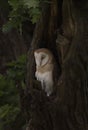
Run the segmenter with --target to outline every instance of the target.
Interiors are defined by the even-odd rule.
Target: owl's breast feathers
[[[47,64],[43,66],[38,67],[37,70],[38,72],[43,73],[50,71],[54,71],[53,70],[54,67],[52,63],[48,64]]]

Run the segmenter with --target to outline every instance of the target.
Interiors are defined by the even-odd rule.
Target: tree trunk
[[[26,103],[30,105],[29,106],[30,115],[31,119],[29,121],[27,130],[88,130],[88,66],[88,29],[87,25],[88,15],[88,6],[87,8],[88,3],[87,0],[83,1],[84,0],[79,1],[71,0],[62,0],[64,1],[58,0],[50,0],[50,4],[46,4],[42,5],[42,16],[40,20],[37,24],[35,30],[33,39],[31,45],[31,49],[29,50],[28,59],[28,63],[27,70],[28,68],[27,81],[27,89],[31,97],[31,101]],[[53,96],[47,97],[44,92],[40,89],[41,85],[37,83],[37,82],[34,77],[35,70],[35,66],[33,53],[35,49],[40,48],[40,47],[44,47],[50,49],[54,55],[58,65],[58,69],[62,70],[61,71],[59,78],[58,76],[58,81],[56,86],[57,88],[57,93]]]

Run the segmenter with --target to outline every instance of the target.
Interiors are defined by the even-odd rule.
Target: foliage
[[[40,0],[8,0],[8,3],[11,8],[10,11],[9,15],[9,19],[7,23],[3,26],[3,32],[7,32],[11,30],[13,28],[19,28],[21,35],[22,33],[22,23],[27,20],[31,21],[30,20],[31,18],[32,23],[36,23],[40,17],[41,13],[40,6]]]
[[[41,14],[40,8],[39,4],[40,6],[40,0],[29,0],[31,1],[27,0],[23,0],[25,7],[26,5],[29,10],[29,12],[31,19],[32,23],[36,23],[38,20]]]
[[[19,96],[16,85],[17,85],[17,81],[19,81],[23,88],[24,86],[25,88],[25,81],[24,83],[25,75],[25,71],[26,61],[26,57],[27,56],[23,55],[19,57],[17,61],[13,61],[13,62],[7,64],[8,68],[7,74],[4,76],[5,75],[0,75],[0,130],[4,130],[4,126],[9,126],[11,127],[13,125],[16,120],[18,116],[19,114],[21,119],[21,114],[19,102]],[[22,121],[23,120],[19,120],[20,124]],[[23,125],[22,123],[21,125]]]
[[[14,79],[12,80],[19,81],[20,79],[20,82],[23,82],[24,77],[25,78],[26,64],[26,55],[23,55],[19,57],[17,61],[13,61],[13,62],[7,64],[7,65],[9,69],[7,70],[7,74],[9,79]]]

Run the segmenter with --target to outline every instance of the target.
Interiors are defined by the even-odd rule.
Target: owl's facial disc
[[[37,67],[43,66],[48,63],[49,59],[49,55],[43,52],[36,53],[36,51],[34,54],[35,60]]]
[[[48,63],[49,57],[49,55],[45,53],[41,53],[41,64],[40,62],[41,66],[42,66]]]
[[[35,52],[34,54],[35,58],[36,65],[39,67],[41,62],[41,58],[40,54]]]

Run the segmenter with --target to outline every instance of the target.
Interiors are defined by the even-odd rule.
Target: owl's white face
[[[39,67],[44,65],[48,63],[49,57],[49,55],[43,52],[38,52],[40,53],[35,52],[34,54],[36,65]]]

